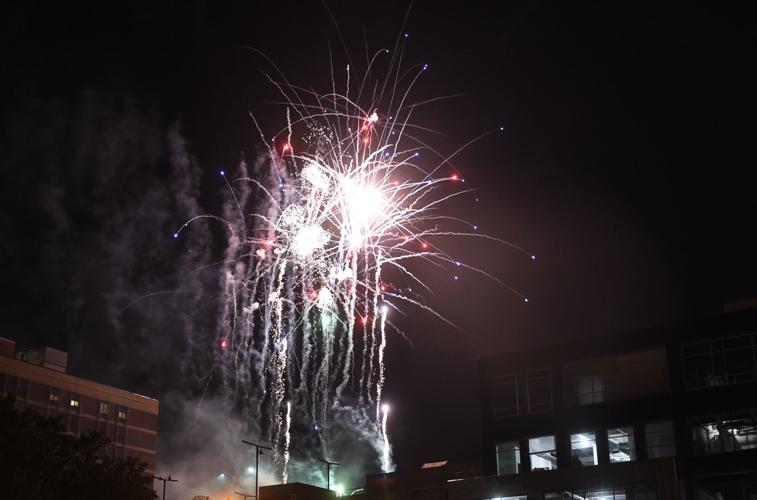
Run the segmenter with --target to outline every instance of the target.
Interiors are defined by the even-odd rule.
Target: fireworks
[[[427,288],[412,272],[412,261],[421,259],[451,270],[456,281],[464,264],[443,251],[438,241],[446,237],[482,236],[475,226],[437,212],[449,199],[469,192],[460,186],[464,179],[448,165],[451,157],[441,157],[433,165],[421,151],[429,149],[415,136],[420,129],[410,121],[416,106],[408,103],[412,84],[428,66],[418,66],[407,89],[398,89],[397,59],[390,58],[385,82],[367,95],[367,80],[351,95],[349,66],[346,91],[319,94],[271,79],[285,99],[287,126],[270,141],[262,136],[269,153],[251,172],[243,161],[236,176],[220,171],[230,190],[222,219],[229,231],[220,284],[225,294],[219,320],[219,343],[223,349],[216,354],[225,386],[235,404],[243,409],[256,431],[272,440],[278,476],[287,481],[290,445],[329,457],[337,434],[350,430],[374,447],[383,472],[393,469],[387,429],[388,407],[383,402],[387,329],[394,328],[390,313],[406,304],[433,312],[410,293],[411,287],[398,288],[386,279],[390,276]],[[449,182],[457,186],[455,190],[439,189]],[[388,53],[381,50],[372,61]],[[316,429],[315,434],[300,429]]]

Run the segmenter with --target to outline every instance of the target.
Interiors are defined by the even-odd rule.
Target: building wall
[[[679,480],[679,489],[690,498],[718,498],[751,499],[757,496],[757,335],[757,311],[747,311],[682,324],[561,345],[557,348],[485,358],[481,363],[481,383],[485,474],[503,474],[518,466],[521,472],[506,480],[511,483],[525,485],[535,475],[550,478],[560,477],[563,471],[608,477],[608,471],[629,470],[625,463],[641,465],[661,455],[675,454],[675,466],[670,474]],[[530,439],[554,435],[555,451],[534,460],[541,464],[553,461],[558,471],[531,471]],[[627,429],[632,437],[634,456],[632,462],[611,463],[611,450],[618,450],[617,428]],[[668,431],[660,433],[661,423],[670,426],[670,444],[661,444]],[[596,458],[586,455],[581,440],[587,441]],[[616,481],[631,484],[633,477],[617,477]]]
[[[154,474],[156,444],[158,428],[158,401],[153,399],[69,375],[58,370],[39,366],[6,356],[0,356],[0,396],[12,396],[19,408],[27,407],[47,416],[58,416],[69,434],[77,435],[92,431],[99,431],[113,442],[104,450],[107,455],[118,458],[129,456],[137,458],[147,463],[147,473]]]

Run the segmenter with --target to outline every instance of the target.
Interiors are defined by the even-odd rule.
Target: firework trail
[[[412,86],[428,66],[423,65],[400,74],[400,57],[381,50],[370,61],[368,73],[356,92],[349,93],[350,72],[347,68],[347,90],[341,95],[334,80],[330,93],[320,94],[268,77],[282,95],[288,124],[269,141],[259,132],[269,151],[250,171],[243,161],[235,175],[220,172],[229,188],[222,219],[229,236],[221,271],[221,288],[224,293],[218,324],[219,371],[234,403],[273,444],[278,477],[287,482],[290,450],[329,458],[334,437],[352,428],[372,446],[383,471],[392,471],[391,450],[387,432],[388,407],[383,404],[387,328],[395,328],[387,315],[405,303],[438,314],[387,280],[391,277],[412,282],[420,288],[428,288],[412,271],[413,260],[424,260],[446,270],[462,264],[439,247],[439,240],[450,237],[488,238],[466,222],[437,212],[447,200],[468,193],[448,163],[460,150],[428,166],[420,162],[420,150],[433,151],[417,137],[424,129],[412,123],[412,114],[421,103],[409,104]],[[370,86],[369,71],[379,56],[388,59],[385,83]],[[459,189],[439,189],[450,182]]]

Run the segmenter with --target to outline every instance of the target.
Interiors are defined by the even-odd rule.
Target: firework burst
[[[420,160],[436,153],[417,137],[424,129],[412,123],[412,114],[421,103],[408,104],[413,85],[428,66],[421,65],[399,74],[399,59],[382,50],[371,59],[366,77],[354,91],[350,89],[350,67],[346,68],[346,90],[340,93],[332,77],[332,92],[321,94],[295,87],[285,79],[271,81],[281,93],[286,111],[287,125],[269,141],[255,122],[268,149],[265,161],[259,161],[251,173],[243,161],[234,177],[221,172],[230,192],[222,219],[228,228],[228,243],[221,274],[221,289],[225,291],[219,321],[217,362],[231,397],[261,435],[272,440],[278,476],[287,480],[290,449],[330,456],[335,435],[349,428],[372,446],[384,472],[393,468],[387,429],[388,407],[383,405],[387,329],[396,329],[390,314],[406,303],[440,316],[402,288],[395,288],[385,277],[398,275],[422,288],[428,288],[412,271],[413,260],[424,260],[446,269],[464,266],[439,246],[440,237],[483,237],[473,225],[437,211],[450,199],[468,193],[458,172],[451,168],[450,160],[459,150],[426,166]],[[389,60],[385,80],[371,85],[367,76],[380,56]],[[457,183],[458,190],[439,189],[444,183]]]

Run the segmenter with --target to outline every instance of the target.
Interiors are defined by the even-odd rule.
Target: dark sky
[[[269,103],[276,96],[260,72],[272,66],[245,46],[261,49],[293,83],[322,90],[329,88],[329,51],[338,69],[349,61],[364,70],[365,52],[391,46],[406,31],[405,64],[430,64],[416,90],[417,99],[460,94],[421,112],[416,119],[445,134],[438,145],[449,152],[484,131],[503,125],[505,130],[462,152],[455,164],[478,192],[453,207],[485,233],[512,241],[537,255],[536,262],[500,245],[468,241],[451,246],[462,259],[485,268],[530,298],[528,302],[487,280],[465,273],[454,283],[448,275],[428,274],[436,293],[426,299],[460,328],[455,330],[427,315],[412,312],[404,326],[414,341],[414,348],[396,338],[389,356],[388,398],[393,401],[392,430],[400,466],[424,460],[475,455],[478,448],[475,357],[485,353],[554,343],[586,335],[603,335],[720,311],[724,301],[757,296],[754,93],[755,16],[733,5],[704,7],[633,3],[463,2],[334,2],[238,2],[20,2],[2,7],[3,133],[0,214],[0,264],[3,270],[0,333],[28,345],[45,342],[77,353],[71,361],[78,373],[159,397],[169,386],[170,362],[160,358],[141,371],[128,363],[132,353],[163,353],[171,342],[145,334],[124,335],[124,327],[141,333],[139,322],[116,324],[104,304],[124,287],[153,292],[145,275],[171,275],[170,250],[139,249],[140,266],[125,267],[108,236],[119,228],[168,234],[180,221],[181,206],[166,202],[152,224],[121,220],[124,206],[155,207],[139,200],[146,187],[172,189],[171,173],[157,168],[160,146],[151,147],[149,128],[161,131],[177,121],[203,179],[198,193],[205,209],[218,208],[217,170],[235,164],[242,149],[252,155],[259,142],[247,112],[252,111],[271,131],[283,125],[282,109]],[[96,123],[109,128],[114,120],[125,127],[120,135],[100,136]],[[86,171],[87,157],[108,165],[107,174]],[[87,146],[88,141],[105,141],[104,150]]]

